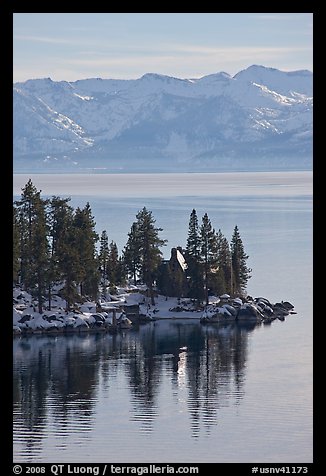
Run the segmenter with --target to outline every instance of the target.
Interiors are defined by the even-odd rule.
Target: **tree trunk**
[[[51,284],[49,284],[48,289],[48,310],[51,310],[51,297],[52,299],[51,290]]]
[[[66,282],[65,286],[66,288],[65,294],[66,304],[66,312],[69,312],[70,310],[70,297],[71,283],[69,279],[67,279]]]
[[[38,286],[38,311],[41,315],[43,310],[42,303],[42,295],[41,288],[42,287]]]
[[[208,294],[208,268],[207,270],[208,266],[206,262],[205,267],[205,297],[206,305],[207,307],[209,303]]]
[[[155,306],[154,294],[153,289],[152,282],[149,286],[149,287],[151,302],[152,305]]]

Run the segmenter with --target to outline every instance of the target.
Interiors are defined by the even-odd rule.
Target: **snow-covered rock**
[[[233,323],[237,320],[244,322],[270,322],[275,319],[284,320],[285,316],[295,313],[293,304],[287,301],[283,301],[273,304],[267,299],[263,297],[254,298],[232,298],[227,294],[218,297],[210,295],[210,304],[204,308],[191,298],[181,298],[159,295],[155,296],[155,304],[151,304],[151,299],[141,292],[129,292],[130,289],[119,289],[119,301],[101,302],[108,305],[107,311],[96,312],[96,303],[89,300],[80,306],[81,310],[69,313],[59,308],[44,311],[41,315],[35,310],[35,306],[31,305],[22,310],[16,308],[26,297],[27,301],[31,297],[24,294],[20,295],[21,291],[14,290],[15,302],[13,309],[13,334],[19,336],[28,333],[44,333],[91,331],[108,331],[112,328],[114,311],[116,316],[116,323],[126,317],[128,306],[139,306],[139,314],[142,318],[140,322],[148,322],[158,319],[179,319],[184,322],[197,319],[204,323]]]
[[[81,312],[85,312],[96,313],[96,304],[95,302],[91,302],[87,301],[88,302],[84,302],[80,307],[80,310]]]
[[[20,320],[22,316],[22,312],[20,311],[15,310],[17,309],[13,309],[13,326],[18,325],[19,321]]]
[[[79,316],[77,316],[73,324],[73,327],[76,328],[83,328],[87,329],[89,328],[89,324],[86,321],[86,320]]]
[[[29,329],[34,330],[32,331],[48,329],[52,325],[46,320],[45,320],[43,316],[35,314],[31,320],[26,321],[26,327]]]
[[[262,315],[254,304],[246,303],[242,305],[238,311],[237,319],[240,321],[252,321],[256,322],[261,320],[262,319]]]
[[[226,293],[222,295],[221,294],[220,299],[226,300],[230,299],[230,295]]]
[[[202,323],[227,322],[231,322],[235,321],[237,314],[237,310],[230,305],[226,304],[221,306],[217,306],[216,304],[206,306],[201,316],[200,320]]]

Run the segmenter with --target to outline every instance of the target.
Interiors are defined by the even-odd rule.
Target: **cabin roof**
[[[181,252],[177,249],[176,254],[177,259],[179,263],[179,264],[183,271],[185,271],[187,268],[188,267],[184,257]]]

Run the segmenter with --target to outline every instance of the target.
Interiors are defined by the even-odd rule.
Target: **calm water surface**
[[[215,228],[220,229],[230,240],[234,226],[238,225],[254,273],[247,287],[252,296],[264,295],[274,301],[284,299],[294,303],[297,314],[271,324],[252,327],[201,326],[197,321],[159,321],[115,336],[105,335],[46,337],[38,336],[14,339],[14,460],[18,462],[250,462],[312,462],[312,174],[308,172],[293,173],[191,174],[120,176],[65,176],[31,175],[33,182],[43,195],[71,196],[73,207],[90,202],[99,233],[105,228],[121,251],[137,211],[144,206],[153,211],[158,226],[163,228],[162,237],[170,240],[163,254],[168,257],[172,246],[185,245],[190,211],[195,207],[199,218],[207,212]],[[18,195],[30,176],[14,175],[14,197]]]

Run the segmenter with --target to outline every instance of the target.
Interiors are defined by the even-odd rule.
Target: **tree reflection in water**
[[[95,418],[95,408],[101,395],[106,395],[109,401],[116,390],[122,374],[128,384],[130,399],[127,406],[133,409],[126,415],[129,420],[138,422],[140,431],[149,432],[153,430],[153,424],[160,414],[162,403],[161,393],[168,380],[173,396],[183,402],[189,414],[192,437],[198,437],[202,426],[205,432],[209,432],[212,425],[218,424],[218,411],[220,407],[239,403],[244,393],[245,372],[249,334],[256,325],[245,326],[233,323],[228,325],[202,325],[195,321],[168,320],[156,322],[115,335],[102,334],[59,336],[33,336],[14,339],[14,373],[13,377],[14,393],[14,440],[23,441],[26,453],[37,452],[43,438],[50,425],[63,436],[79,430],[86,434],[91,432]]]

